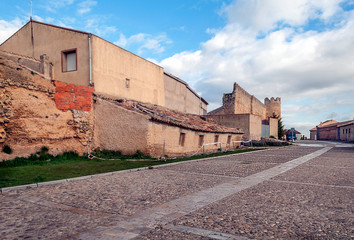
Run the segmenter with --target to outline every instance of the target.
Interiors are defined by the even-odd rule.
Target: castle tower
[[[266,107],[266,114],[267,118],[269,117],[273,117],[274,114],[278,116],[279,117],[281,117],[281,98],[277,97],[275,100],[273,97],[271,99],[267,98],[265,98],[264,103]]]

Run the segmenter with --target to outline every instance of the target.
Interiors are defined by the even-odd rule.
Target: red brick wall
[[[326,127],[318,128],[318,139],[316,140],[336,140],[337,138],[337,126],[329,126],[331,127]]]
[[[58,109],[66,111],[67,110],[74,110],[89,111],[91,110],[93,94],[94,89],[92,87],[82,86],[71,84],[55,81],[56,91],[54,98],[55,98],[56,106]]]

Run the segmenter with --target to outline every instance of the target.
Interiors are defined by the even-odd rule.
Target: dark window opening
[[[130,79],[126,78],[126,80],[125,84],[126,88],[130,88]]]
[[[179,144],[179,145],[184,146],[185,140],[185,135],[187,134],[183,133],[180,133]]]
[[[227,140],[227,144],[230,145],[231,143],[231,135],[229,135]]]
[[[77,70],[77,50],[75,49],[70,49],[72,50],[68,50],[62,51],[62,72],[66,72],[75,71]]]
[[[214,138],[214,142],[216,146],[217,144],[217,143],[219,140],[219,135],[215,135]]]
[[[199,135],[199,147],[202,147],[204,143],[204,135]]]

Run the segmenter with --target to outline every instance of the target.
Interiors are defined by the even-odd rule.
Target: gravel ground
[[[304,166],[310,165],[313,166],[325,166],[330,167],[349,168],[354,168],[354,159],[353,155],[351,158],[342,158],[344,157],[334,159],[330,157],[324,157],[322,156],[311,160],[304,164]]]
[[[78,214],[68,211],[62,211],[19,200],[13,197],[5,196],[0,195],[0,200],[1,204],[0,209],[0,239],[64,239],[77,233],[103,225],[108,225],[110,221],[108,218],[97,217],[85,214]]]
[[[66,183],[62,184],[41,187],[22,191],[21,194],[25,194],[27,197],[36,196],[40,196],[41,199],[74,207],[115,214],[128,215],[132,215],[139,211],[167,202],[173,199],[217,185],[231,180],[226,178],[211,176],[194,175],[176,172],[156,170],[158,169],[150,170],[119,174]]]
[[[346,186],[350,186],[354,187],[354,168],[328,168],[328,167],[312,165],[313,166],[300,166],[274,178],[274,180],[289,181],[308,183],[321,184],[329,185]]]
[[[354,222],[353,209],[354,189],[335,189],[335,192],[332,188],[295,184],[267,182],[254,187],[217,202],[175,221],[174,224],[190,226],[253,238],[266,239],[354,239],[353,226]]]
[[[262,163],[252,162],[247,160],[243,161],[231,161],[223,158],[223,159],[212,160],[195,162],[176,165],[163,167],[161,169],[177,171],[178,172],[185,172],[205,174],[210,174],[226,176],[239,177],[244,177],[252,174],[258,172],[262,171],[275,166],[277,164],[271,163]]]

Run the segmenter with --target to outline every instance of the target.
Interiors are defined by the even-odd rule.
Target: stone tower
[[[280,117],[281,117],[281,98],[277,97],[275,100],[273,97],[271,99],[267,98],[265,98],[264,103],[266,107],[266,114],[267,118],[270,117],[272,117],[274,114]]]

